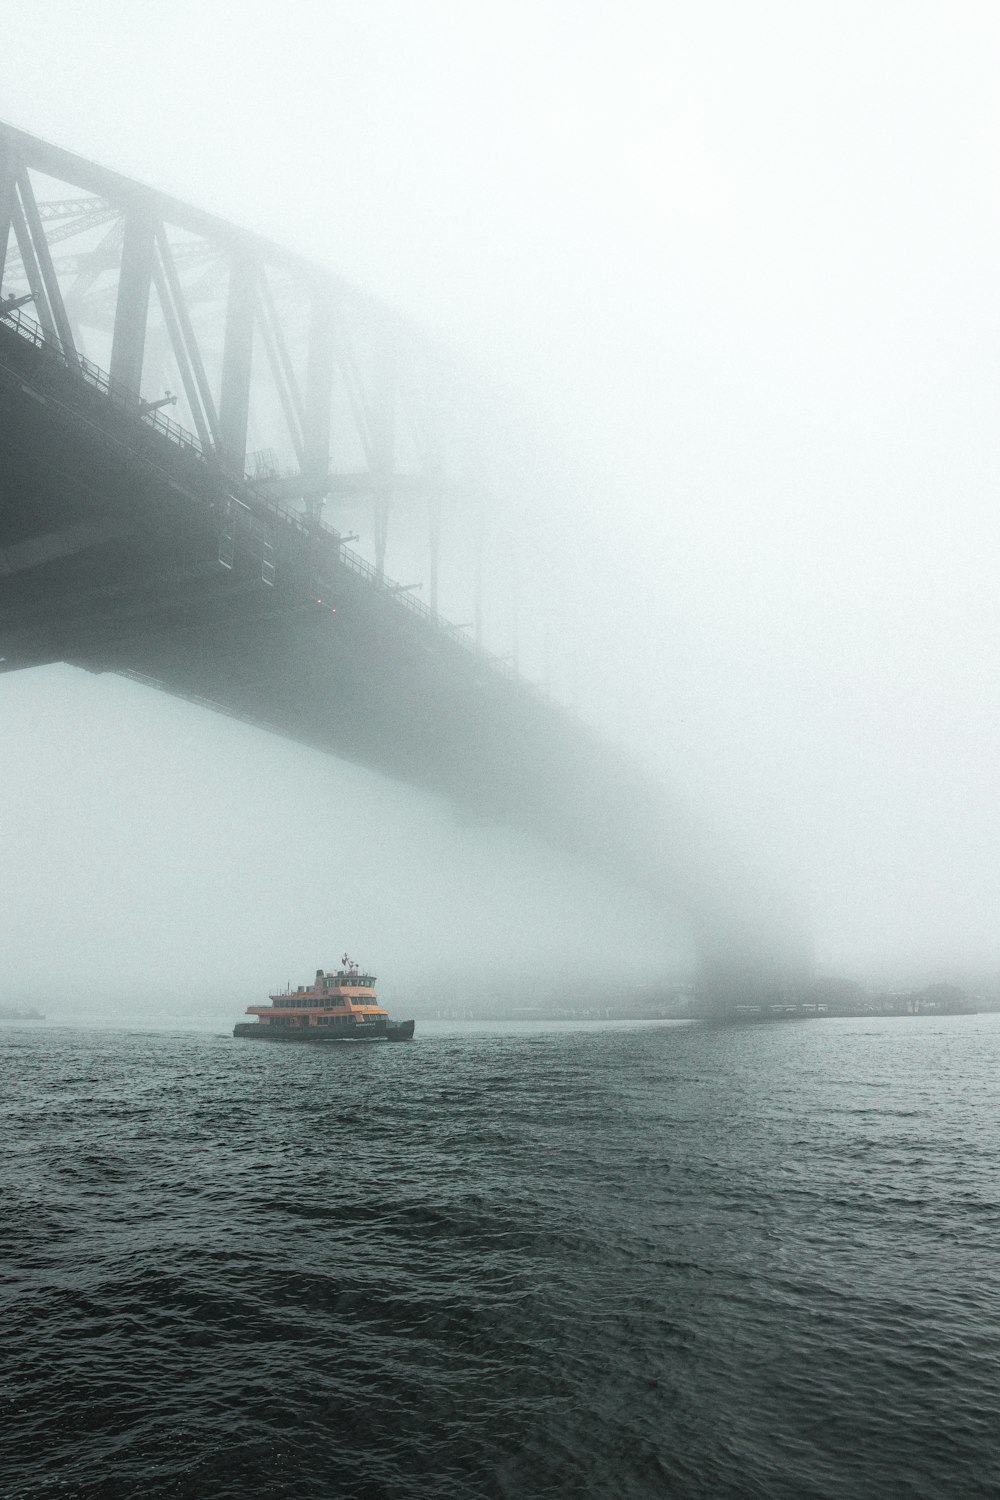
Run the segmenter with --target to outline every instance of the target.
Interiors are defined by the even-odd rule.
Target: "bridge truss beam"
[[[368,519],[359,523],[379,574],[386,570],[392,517],[408,540],[422,531],[432,607],[437,609],[444,519],[472,506],[469,470],[503,447],[483,429],[482,415],[494,405],[483,389],[469,402],[470,373],[430,340],[359,288],[276,243],[20,130],[0,124],[0,297],[25,299],[50,340],[101,367],[128,393],[146,402],[169,399],[207,458],[235,480],[250,472],[275,484],[283,499],[318,521],[325,507],[363,500]],[[470,590],[476,568],[463,521],[451,557]]]

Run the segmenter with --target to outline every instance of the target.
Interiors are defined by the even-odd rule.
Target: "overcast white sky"
[[[417,317],[518,394],[578,482],[578,513],[559,517],[560,563],[581,606],[572,622],[582,691],[594,714],[755,842],[809,905],[822,964],[861,971],[1000,962],[998,524],[998,187],[1000,10],[974,0],[620,4],[342,0],[195,4],[187,0],[50,0],[3,15],[3,118],[217,211],[322,260]],[[119,699],[99,682],[66,693],[0,680],[0,699],[29,741],[42,711],[50,745],[84,719],[88,746],[119,713]],[[225,734],[186,717],[178,775],[224,761]],[[22,796],[61,774],[7,734],[4,775]],[[103,839],[94,779],[78,759],[77,831],[93,811],[96,879],[115,855]],[[40,937],[43,905],[18,911],[19,953]],[[307,822],[318,791],[289,749],[289,776],[304,775],[298,814]],[[6,881],[40,822],[7,837]],[[507,870],[506,921],[519,922],[518,879]],[[377,825],[403,838],[396,792]],[[612,941],[649,941],[618,912]],[[189,816],[202,819],[218,793],[191,791]],[[448,900],[422,914],[433,928]]]

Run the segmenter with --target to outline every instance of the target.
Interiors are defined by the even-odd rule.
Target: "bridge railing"
[[[509,662],[487,651],[402,586],[379,571],[369,561],[343,544],[336,529],[322,521],[305,517],[267,494],[266,484],[245,476],[234,482],[242,495],[249,498],[254,508],[310,537],[318,530],[335,546],[338,561],[413,615],[419,617],[502,675],[531,689]],[[50,333],[18,307],[4,309],[0,304],[0,321],[47,357],[55,357],[62,366],[79,374],[89,385],[111,401],[114,406],[201,461],[209,463],[214,455],[206,451],[196,435],[150,406],[101,367],[75,350],[66,351],[56,333]]]
[[[151,408],[126,386],[97,364],[75,350],[71,352],[64,350],[57,335],[47,333],[43,327],[18,308],[0,311],[0,319],[26,341],[47,353],[56,356],[68,368],[78,371],[88,384],[110,399],[115,406],[140,420],[165,436],[177,446],[204,458],[204,452],[198,437],[180,424],[164,416],[162,410]]]

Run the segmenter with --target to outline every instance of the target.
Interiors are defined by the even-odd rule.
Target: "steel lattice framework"
[[[319,519],[325,504],[360,530],[379,577],[385,569],[391,515],[424,532],[428,607],[437,613],[443,510],[465,510],[473,632],[481,642],[484,515],[506,482],[498,476],[497,456],[511,446],[498,426],[495,403],[465,367],[393,311],[319,265],[209,213],[9,126],[0,126],[0,275],[7,310],[23,305],[67,358],[107,370],[114,388],[139,400],[147,410],[167,406],[202,454],[233,477],[253,479],[274,500]]]

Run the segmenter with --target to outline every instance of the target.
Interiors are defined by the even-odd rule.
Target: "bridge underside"
[[[488,801],[497,812],[516,795],[508,748],[553,720],[554,711],[436,622],[411,614],[392,588],[345,565],[337,535],[248,502],[242,489],[109,408],[58,367],[46,368],[0,326],[3,358],[0,385],[3,468],[0,519],[0,666],[4,671],[61,660],[92,670],[132,673],[287,735],[477,807]]]
[[[0,671],[60,661],[98,672],[121,672],[433,792],[476,818],[522,828],[659,897],[690,924],[703,951],[728,975],[773,975],[773,935],[761,912],[734,898],[737,883],[710,861],[691,824],[668,809],[659,787],[583,726],[433,617],[413,610],[389,582],[351,563],[335,533],[282,511],[86,386],[72,369],[0,325]]]

